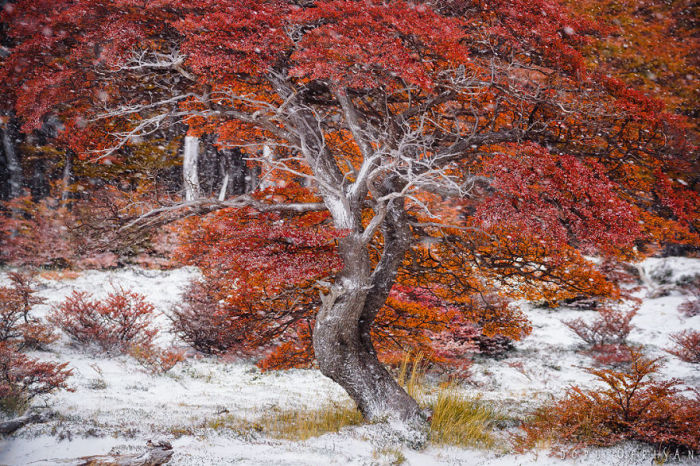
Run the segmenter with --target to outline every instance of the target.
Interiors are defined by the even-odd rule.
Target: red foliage
[[[192,284],[183,297],[183,304],[172,311],[173,327],[182,339],[197,350],[210,354],[232,353],[237,355],[262,357],[259,366],[267,369],[310,365],[314,358],[312,338],[316,311],[321,304],[319,294],[341,267],[334,240],[343,235],[326,226],[327,214],[306,214],[298,217],[259,213],[252,210],[226,210],[190,224],[185,230],[180,258],[202,269],[205,279]],[[385,304],[378,313],[371,335],[380,358],[386,363],[399,363],[407,351],[422,352],[431,363],[467,369],[472,355],[480,352],[499,353],[507,347],[508,338],[495,336],[516,326],[520,332],[525,326],[515,308],[508,310],[507,302],[494,296],[465,298],[461,302],[464,312],[429,289],[408,284],[394,284]]]
[[[700,395],[696,391],[691,398],[680,395],[679,380],[656,381],[653,376],[660,366],[659,360],[649,360],[639,353],[635,353],[633,361],[629,368],[621,372],[605,369],[588,369],[589,373],[605,384],[606,388],[598,390],[584,390],[578,387],[571,387],[565,398],[539,409],[531,420],[522,426],[524,434],[518,438],[519,448],[531,448],[544,439],[555,443],[554,452],[559,451],[570,454],[584,446],[609,446],[626,439],[638,440],[654,445],[659,448],[677,448],[692,453],[700,452]]]
[[[185,351],[172,348],[164,350],[154,345],[148,344],[134,344],[129,346],[128,352],[140,365],[153,374],[162,374],[170,370],[178,363],[185,359]]]
[[[181,305],[173,309],[171,318],[174,330],[181,339],[195,349],[206,354],[223,354],[232,349],[240,346],[240,339],[235,329],[238,312],[233,312],[218,302],[215,284],[210,281],[192,283],[183,295]]]
[[[43,362],[29,358],[16,350],[7,342],[0,342],[0,408],[9,412],[22,412],[34,397],[46,394],[58,389],[68,389],[66,380],[73,371],[66,369],[67,363],[57,363]]]
[[[633,361],[635,353],[635,349],[631,348],[625,344],[606,344],[602,345],[596,345],[592,347],[589,353],[597,364],[601,366],[623,366]]]
[[[151,320],[153,316],[154,306],[146,301],[144,296],[131,291],[120,289],[109,294],[107,298],[101,301],[93,300],[88,293],[75,291],[63,302],[53,308],[48,321],[59,327],[78,343],[85,344],[97,344],[106,350],[127,351],[130,345],[151,345],[158,331],[151,328]]]
[[[62,388],[67,388],[65,381],[72,371],[66,369],[67,363],[60,364],[44,362],[29,358],[18,351],[25,349],[39,349],[57,339],[57,335],[40,320],[30,316],[30,311],[33,305],[43,302],[43,299],[33,296],[36,292],[31,277],[17,272],[9,272],[8,276],[12,282],[12,287],[0,287],[0,409],[9,412],[18,413],[23,411],[34,397]]]
[[[597,31],[598,27],[592,22],[582,17],[574,15],[558,2],[547,0],[506,0],[463,2],[455,0],[445,3],[454,5],[465,4],[469,5],[464,13],[467,18],[472,17],[470,23],[478,28],[483,27],[495,46],[500,48],[499,52],[517,54],[546,66],[562,69],[574,75],[584,73],[584,61],[579,49],[581,45],[588,42],[588,35]],[[536,57],[530,57],[534,50]],[[476,15],[472,8],[480,12]]]
[[[633,309],[629,311],[625,311],[617,309],[606,308],[599,311],[599,316],[590,323],[586,323],[582,318],[562,322],[583,340],[590,345],[596,347],[618,344],[616,345],[624,344],[628,335],[633,327],[630,322],[636,314],[637,309]]]
[[[12,287],[0,287],[0,342],[12,343],[17,350],[28,348],[38,349],[56,340],[58,336],[40,320],[30,315],[32,306],[43,302],[43,299],[35,296],[36,290],[30,276],[15,272],[9,272],[8,276],[12,284]]]
[[[60,206],[58,201],[52,198],[48,198],[35,202],[29,196],[15,199],[5,204],[6,211],[0,214],[0,242],[2,246],[0,254],[0,262],[15,265],[50,266],[64,266],[71,263],[76,253],[76,248],[70,233],[68,226],[72,224],[72,216],[65,206]]]
[[[265,353],[267,358],[260,363],[266,367],[274,367],[283,360],[274,349],[279,348],[279,354],[289,357],[283,365],[309,364],[313,356],[309,339],[304,338],[303,355],[292,357],[293,352],[281,349],[291,339],[298,339],[310,333],[301,329],[313,325],[314,310],[319,304],[319,280],[327,279],[342,267],[335,249],[335,239],[342,236],[326,224],[327,214],[310,214],[294,217],[256,212],[250,209],[220,211],[201,222],[192,222],[184,231],[185,238],[180,253],[180,258],[187,263],[198,265],[204,273],[206,280],[192,285],[184,297],[183,305],[173,312],[174,327],[184,340],[197,349],[209,353],[233,352],[238,354]]]
[[[631,206],[616,193],[614,185],[605,175],[604,167],[592,162],[586,163],[571,156],[551,154],[545,149],[535,144],[510,146],[507,152],[493,157],[485,169],[485,174],[494,178],[495,193],[479,205],[476,216],[487,226],[495,224],[519,230],[523,234],[539,238],[550,244],[563,245],[576,241],[584,251],[593,248],[610,252],[630,246],[632,240],[639,236],[639,226]]]
[[[694,330],[684,330],[684,331],[672,334],[671,339],[676,344],[675,348],[667,349],[666,351],[676,356],[682,360],[689,363],[700,364],[700,331]]]
[[[609,257],[604,259],[598,269],[605,275],[607,279],[616,284],[634,285],[639,283],[640,279],[639,271],[629,264]],[[627,288],[628,292],[633,291],[637,288]]]

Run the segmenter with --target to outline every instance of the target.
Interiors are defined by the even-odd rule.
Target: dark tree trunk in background
[[[217,197],[223,201],[230,196],[242,194],[247,192],[246,180],[247,168],[242,153],[238,148],[228,149],[219,149],[216,145],[216,136],[208,135],[201,138],[204,145],[204,153],[199,159],[198,168],[200,179],[200,186],[203,193],[206,197]]]
[[[219,156],[221,180],[221,184],[220,199],[223,192],[224,198],[230,196],[242,194],[248,192],[246,183],[247,169],[242,152],[238,149],[220,149]]]
[[[61,201],[65,203],[67,201],[72,198],[72,193],[70,187],[73,182],[73,165],[74,155],[71,150],[67,150],[65,154],[65,162],[63,170],[62,181],[63,186],[62,187]]]
[[[32,198],[35,202],[45,198],[50,195],[50,184],[46,172],[46,160],[39,158],[33,162],[33,172],[30,187]]]
[[[7,199],[13,199],[22,195],[23,181],[23,174],[19,154],[17,150],[17,143],[19,135],[16,127],[16,123],[11,116],[4,116],[4,122],[0,127],[0,135],[5,168],[7,184],[7,188],[5,190]]]
[[[200,188],[204,197],[211,197],[217,195],[220,184],[221,177],[219,171],[219,155],[216,146],[214,145],[215,137],[211,135],[204,135],[201,139],[203,150],[199,158],[197,167],[200,181]]]

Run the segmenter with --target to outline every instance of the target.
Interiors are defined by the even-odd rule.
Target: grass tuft
[[[496,438],[492,433],[495,422],[502,417],[495,409],[478,399],[472,399],[456,392],[452,387],[441,389],[432,407],[431,432],[431,441],[435,444],[446,444],[470,447],[491,449],[497,446]]]
[[[406,355],[402,361],[398,374],[397,381],[413,399],[418,399],[425,394],[425,372],[426,368],[423,362],[423,354],[419,352],[412,358],[410,353]]]
[[[498,448],[500,444],[493,431],[498,421],[504,420],[504,416],[493,407],[477,398],[471,398],[459,393],[453,385],[446,385],[439,389],[436,396],[430,396],[434,391],[426,380],[425,373],[427,368],[422,353],[414,355],[408,354],[403,360],[398,372],[397,381],[407,392],[410,396],[419,401],[422,406],[429,408],[432,412],[430,429],[432,443],[491,449]]]

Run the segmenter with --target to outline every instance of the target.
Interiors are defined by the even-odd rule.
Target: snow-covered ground
[[[250,363],[192,357],[164,375],[149,375],[129,356],[108,358],[86,353],[64,339],[52,345],[52,352],[34,352],[33,357],[69,362],[74,374],[70,381],[73,392],[60,391],[42,400],[57,414],[48,422],[28,426],[0,442],[0,465],[54,464],[62,459],[106,453],[113,449],[124,451],[142,447],[148,439],[168,438],[174,448],[173,465],[263,464],[298,465],[335,464],[393,464],[399,453],[405,457],[405,464],[532,465],[624,465],[649,464],[654,454],[651,448],[631,443],[608,449],[595,449],[573,460],[559,460],[542,451],[521,455],[448,447],[429,447],[423,451],[389,448],[378,439],[375,425],[346,428],[340,432],[298,442],[272,439],[258,433],[211,429],[207,424],[227,412],[251,421],[274,409],[310,407],[329,402],[347,402],[347,394],[315,370],[293,370],[262,373]],[[473,376],[461,389],[494,401],[515,412],[522,412],[551,397],[561,396],[568,385],[592,386],[593,378],[582,369],[593,362],[582,352],[578,338],[562,324],[562,320],[594,318],[596,312],[564,308],[553,310],[524,305],[533,325],[533,333],[503,360],[477,360],[472,369]],[[700,329],[700,316],[689,318],[680,314],[676,308],[687,298],[670,285],[667,296],[658,297],[658,288],[700,274],[700,259],[670,258],[647,260],[640,265],[645,286],[637,294],[644,302],[632,323],[636,326],[628,340],[644,346],[647,355],[668,357],[662,376],[681,378],[690,387],[700,387],[700,370],[662,351],[670,345],[669,334],[686,328]],[[160,312],[156,325],[163,329],[160,344],[180,344],[168,333],[169,321],[163,313],[179,301],[180,294],[197,272],[193,268],[164,271],[126,269],[114,271],[86,271],[73,280],[42,280],[40,295],[48,301],[34,310],[39,317],[75,289],[103,296],[116,285],[144,293]],[[0,273],[0,284],[6,279]]]

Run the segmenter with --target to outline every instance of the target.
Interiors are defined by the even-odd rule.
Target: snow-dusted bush
[[[11,271],[8,276],[11,282],[10,287],[0,287],[0,410],[12,413],[21,413],[33,398],[60,388],[66,388],[65,382],[72,371],[66,369],[67,364],[58,364],[30,358],[21,353],[21,349],[37,349],[54,341],[57,337],[52,330],[39,320],[30,315],[31,308],[44,300],[34,296],[36,292],[31,276]]]
[[[24,411],[31,400],[37,396],[49,393],[58,389],[68,389],[66,382],[72,371],[66,368],[67,363],[42,362],[36,359],[30,358],[16,350],[10,342],[0,342],[0,409],[9,413],[20,413]]]
[[[155,345],[141,344],[130,345],[128,352],[139,364],[149,372],[153,374],[162,374],[170,370],[178,363],[185,359],[185,351],[173,348],[164,350]]]
[[[235,328],[236,313],[218,303],[215,299],[216,294],[211,288],[211,282],[202,282],[196,281],[189,286],[182,298],[183,304],[173,309],[171,317],[174,330],[181,339],[196,350],[206,354],[222,354],[239,345],[238,332]]]
[[[534,415],[532,419],[522,426],[524,433],[518,438],[520,449],[529,449],[544,441],[554,442],[554,452],[572,453],[584,446],[610,446],[626,439],[637,440],[662,448],[678,449],[691,453],[700,452],[700,396],[696,391],[692,397],[683,396],[677,379],[661,381],[653,379],[660,366],[659,359],[649,359],[636,352],[632,363],[623,371],[604,369],[588,369],[589,373],[605,384],[605,388],[597,390],[584,390],[578,387],[571,387],[563,399],[542,407]]]
[[[679,309],[681,313],[688,317],[692,317],[700,315],[700,276],[694,276],[693,280],[689,280],[682,288],[683,292],[689,295],[688,299],[679,306]]]
[[[585,342],[592,346],[613,345],[625,344],[626,339],[633,327],[630,323],[632,319],[637,313],[637,308],[626,312],[622,310],[608,308],[599,310],[599,316],[589,323],[580,318],[562,322],[568,327]]]
[[[18,351],[25,348],[38,349],[52,342],[57,338],[54,332],[39,319],[31,316],[30,311],[34,305],[44,301],[40,298],[35,296],[36,291],[35,286],[30,275],[15,272],[11,272],[7,274],[11,282],[11,287],[0,287],[0,342],[11,342]]]
[[[597,345],[592,347],[589,353],[597,364],[601,366],[623,366],[632,362],[634,358],[635,350],[625,344],[607,344],[605,345]]]
[[[692,330],[687,330],[670,335],[675,344],[674,348],[667,349],[666,351],[676,356],[682,360],[689,363],[700,364],[700,331]]]
[[[184,352],[174,349],[163,349],[153,343],[159,331],[151,327],[151,321],[154,315],[154,306],[145,300],[144,296],[138,293],[118,288],[103,300],[93,299],[89,293],[75,291],[61,303],[52,309],[49,320],[70,336],[73,341],[82,345],[98,345],[106,351],[114,351],[131,355],[140,365],[153,374],[163,374],[184,359]]]
[[[96,344],[107,350],[127,351],[131,345],[152,345],[153,340],[157,333],[156,329],[151,328],[151,321],[154,311],[154,306],[145,300],[144,296],[138,293],[122,289],[118,289],[102,301],[93,299],[89,293],[75,291],[61,303],[53,307],[49,317],[49,321],[59,327],[76,342],[85,345]]]

